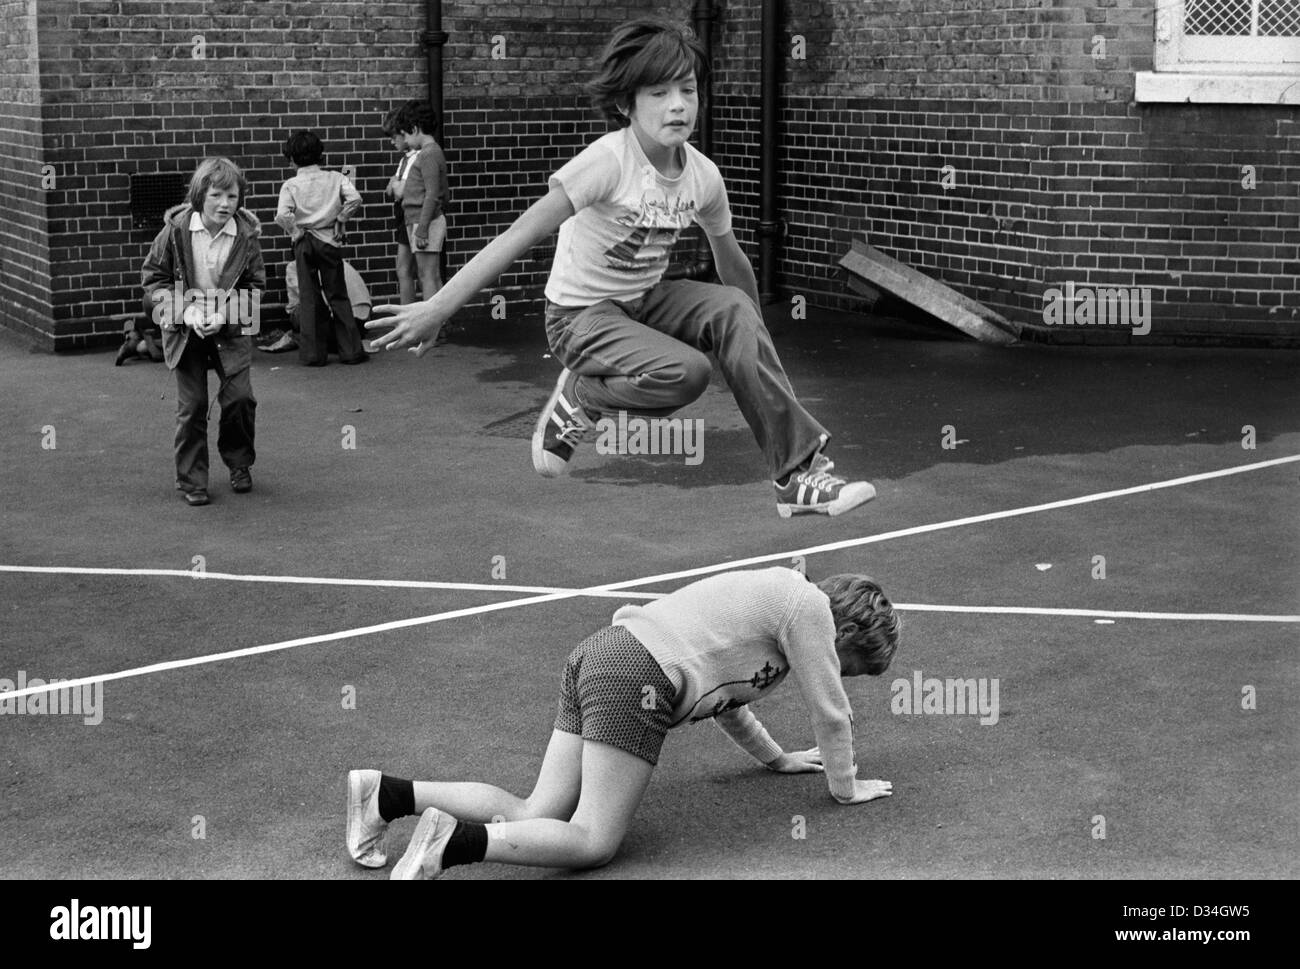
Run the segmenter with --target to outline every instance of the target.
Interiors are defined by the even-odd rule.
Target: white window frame
[[[1156,0],[1154,71],[1136,73],[1135,98],[1137,102],[1243,103],[1265,104],[1300,104],[1300,37],[1187,37],[1183,31],[1185,0]]]

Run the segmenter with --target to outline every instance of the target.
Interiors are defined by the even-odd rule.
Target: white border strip
[[[730,561],[713,565],[574,590],[562,591],[341,631],[203,656],[164,662],[143,667],[60,682],[54,686],[30,687],[20,691],[7,691],[2,696],[7,700],[35,693],[76,687],[212,662],[216,662],[433,623],[466,616],[629,588],[734,569],[745,566],[877,543],[891,539],[1046,511],[1188,484],[1300,461],[1300,454],[1281,458],[1065,500],[920,526],[787,552]],[[1272,621],[1290,621],[1282,617]]]

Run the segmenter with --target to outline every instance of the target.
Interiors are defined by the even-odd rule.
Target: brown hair
[[[586,86],[595,106],[608,119],[625,128],[630,122],[625,113],[631,111],[638,89],[685,78],[694,72],[699,92],[705,91],[710,72],[710,66],[705,51],[689,28],[661,20],[643,19],[626,23],[615,29],[602,54],[600,71]]]
[[[866,661],[868,675],[880,675],[888,668],[898,647],[902,624],[901,619],[879,585],[868,576],[856,574],[836,574],[820,581],[816,584],[829,597],[836,628],[848,621],[858,625],[858,631],[849,643]]]
[[[228,189],[235,186],[238,190],[239,200],[236,206],[236,212],[242,207],[246,195],[247,183],[241,169],[225,157],[210,157],[204,159],[197,167],[191,179],[186,199],[194,211],[202,213],[206,195],[210,188]]]

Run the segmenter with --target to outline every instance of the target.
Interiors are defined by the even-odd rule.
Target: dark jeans
[[[360,333],[356,324],[347,292],[341,253],[338,248],[323,242],[308,232],[293,244],[299,284],[299,360],[305,364],[323,364],[328,357],[331,320],[340,358],[347,362],[363,356]]]
[[[175,371],[178,392],[177,425],[174,447],[177,483],[185,490],[207,489],[209,463],[207,434],[209,399],[207,373],[209,365],[209,349],[214,357],[213,339],[203,340],[191,333]],[[223,463],[229,468],[251,467],[255,460],[254,438],[256,402],[251,389],[250,369],[244,369],[232,377],[219,391],[220,416],[217,446]]]
[[[548,341],[557,358],[579,377],[575,386],[580,405],[599,414],[625,411],[651,417],[665,417],[704,394],[713,371],[707,354],[712,352],[740,409],[766,459],[773,479],[782,478],[812,455],[828,432],[798,403],[757,307],[737,288],[688,280],[662,281],[642,298],[625,304],[607,300],[584,308],[567,308],[548,303],[546,315]]]

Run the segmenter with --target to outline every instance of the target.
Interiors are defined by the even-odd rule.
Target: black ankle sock
[[[485,857],[488,841],[485,824],[459,821],[443,852],[442,865],[444,869],[458,865],[481,862]]]
[[[413,781],[381,775],[378,799],[378,810],[381,817],[386,823],[398,818],[415,814],[414,793]]]

